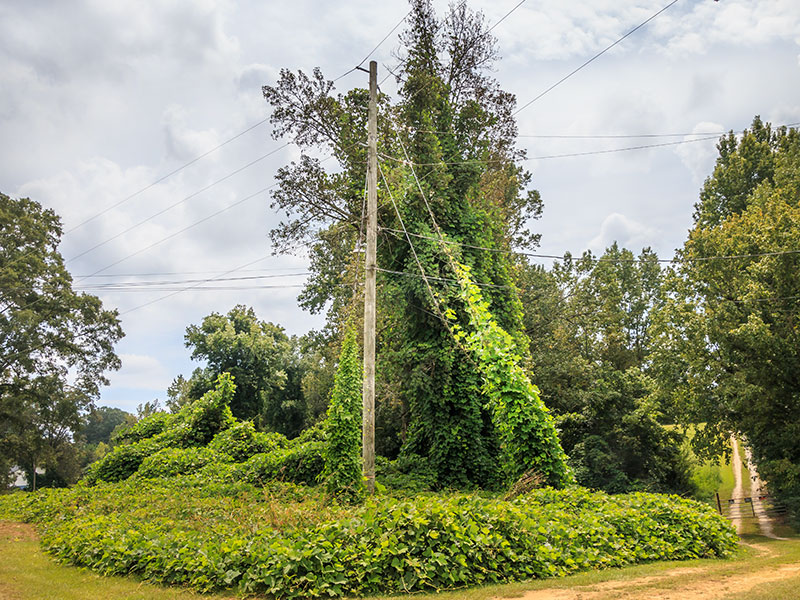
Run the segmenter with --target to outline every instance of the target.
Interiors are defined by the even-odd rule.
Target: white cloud
[[[675,146],[675,152],[689,171],[695,183],[699,185],[711,174],[718,154],[715,142],[711,140],[703,141],[691,141],[714,136],[709,134],[718,134],[725,131],[725,127],[718,123],[710,122],[702,122],[695,125],[691,135],[682,137],[687,143]]]
[[[650,246],[655,235],[655,229],[617,213],[612,213],[606,217],[601,226],[600,232],[586,244],[596,255],[600,255],[616,241],[620,247],[627,248],[637,254],[642,247]]]
[[[216,131],[212,129],[200,131],[189,128],[186,123],[187,119],[187,111],[184,107],[174,104],[167,107],[162,118],[167,150],[170,155],[182,162],[191,160],[217,146],[221,141]],[[212,154],[209,159],[213,161],[218,157]]]
[[[146,390],[162,392],[170,385],[173,377],[158,359],[150,355],[128,354],[119,354],[123,367],[118,371],[111,374],[110,378],[112,386],[116,387],[139,390]]]

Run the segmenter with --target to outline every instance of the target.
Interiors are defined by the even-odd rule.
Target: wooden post
[[[718,508],[718,511],[720,515],[722,514],[722,510],[720,498],[718,491],[715,495],[716,495],[716,500]]]
[[[363,472],[368,493],[373,494],[375,489],[374,416],[375,374],[376,283],[377,221],[377,61],[370,61],[369,68],[368,158],[367,173],[367,211],[365,267],[364,336],[363,423],[362,436],[363,458]]]

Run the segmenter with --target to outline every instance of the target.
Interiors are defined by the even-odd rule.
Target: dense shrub
[[[194,473],[211,463],[232,462],[232,458],[224,453],[216,452],[208,447],[192,447],[190,448],[165,448],[146,457],[142,462],[137,471],[137,475],[147,478],[166,477]]]
[[[256,454],[267,453],[285,447],[288,441],[282,434],[257,432],[251,421],[238,422],[231,427],[217,434],[208,446],[212,450],[229,456],[236,462],[243,462]]]
[[[113,434],[112,441],[119,444],[126,443],[134,443],[154,436],[164,431],[173,425],[177,418],[177,415],[164,412],[155,412],[141,419],[133,425],[121,429]]]
[[[234,476],[252,483],[263,483],[275,479],[283,481],[313,485],[318,482],[324,466],[325,444],[319,441],[307,441],[307,442],[291,444],[289,448],[281,448],[268,453],[263,453],[255,455],[242,464],[237,466]]]
[[[88,468],[85,478],[87,482],[94,483],[98,481],[115,482],[127,479],[137,471],[145,458],[161,449],[154,439],[149,439],[130,444],[126,444],[117,446],[102,458],[94,463]]]
[[[228,405],[235,389],[232,379],[227,373],[218,378],[216,388],[208,392],[200,399],[185,407],[176,415],[168,415],[164,413],[156,413],[144,419],[126,431],[117,438],[120,444],[104,457],[90,466],[86,475],[87,481],[91,483],[98,481],[116,482],[126,479],[135,473],[146,458],[167,448],[179,449],[206,445],[220,432],[229,428],[235,423]],[[155,476],[150,463],[148,476]]]
[[[274,482],[263,492],[243,482],[208,484],[182,477],[166,480],[130,481],[0,498],[0,518],[22,516],[39,523],[44,545],[57,558],[107,574],[135,574],[153,581],[190,586],[200,590],[238,587],[240,591],[289,598],[440,590],[483,584],[563,575],[581,570],[617,566],[652,560],[729,556],[738,540],[729,523],[707,506],[677,497],[642,493],[616,496],[576,488],[562,491],[536,490],[510,501],[469,496],[434,496],[400,501],[380,496],[361,507],[333,511],[320,502],[318,492]]]

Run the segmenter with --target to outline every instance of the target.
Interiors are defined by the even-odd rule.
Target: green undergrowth
[[[737,538],[726,521],[702,504],[672,496],[637,494],[612,496],[579,488],[537,490],[509,501],[472,495],[429,495],[403,500],[380,496],[354,508],[328,503],[320,490],[276,481],[262,488],[248,483],[209,483],[196,474],[159,480],[139,479],[0,497],[0,518],[36,522],[45,550],[62,562],[84,566],[106,575],[132,574],[154,582],[186,586],[202,591],[228,588],[280,598],[317,597],[440,590],[566,575],[578,571],[653,561],[728,556],[734,552]]]

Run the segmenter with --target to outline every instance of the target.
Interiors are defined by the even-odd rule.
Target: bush
[[[118,444],[131,443],[135,443],[154,436],[168,429],[174,424],[177,419],[177,415],[164,412],[156,412],[136,422],[129,427],[118,430],[113,436],[112,441]]]
[[[220,432],[233,426],[235,422],[228,406],[236,388],[229,374],[225,373],[218,377],[216,388],[206,393],[202,398],[185,407],[176,415],[156,413],[144,419],[117,437],[122,443],[101,459],[92,464],[87,471],[86,479],[90,484],[99,481],[114,482],[126,479],[135,473],[146,458],[167,448],[177,449],[207,445]],[[155,476],[154,463],[149,463],[147,476]],[[173,452],[176,461],[178,455]]]
[[[706,505],[677,497],[642,493],[614,496],[578,488],[559,491],[542,488],[508,501],[461,495],[434,495],[403,501],[378,497],[357,508],[327,508],[321,503],[319,494],[305,488],[272,482],[264,491],[242,482],[206,484],[192,476],[160,480],[142,480],[25,494],[13,494],[0,499],[0,518],[9,514],[38,522],[46,551],[66,562],[86,566],[105,574],[134,574],[155,582],[188,586],[204,591],[236,587],[243,593],[287,598],[373,594],[446,589],[564,575],[582,570],[626,565],[646,561],[730,556],[738,540],[730,524]]]
[[[262,483],[272,480],[276,480],[312,485],[316,483],[320,477],[324,465],[325,443],[318,441],[309,441],[298,444],[294,444],[289,447],[255,455],[245,462],[237,467],[235,476],[252,483]]]
[[[89,466],[85,478],[88,483],[96,483],[97,481],[116,482],[127,479],[137,471],[145,458],[161,449],[152,439],[130,444],[119,445],[101,459]]]
[[[137,475],[147,478],[170,477],[197,472],[210,463],[219,463],[232,462],[232,458],[224,453],[217,452],[208,447],[193,447],[188,449],[178,448],[165,448],[144,458],[137,471]]]
[[[229,456],[236,462],[243,462],[256,454],[267,453],[285,447],[288,441],[282,434],[257,432],[251,421],[238,422],[231,427],[217,434],[208,446],[212,450]]]

